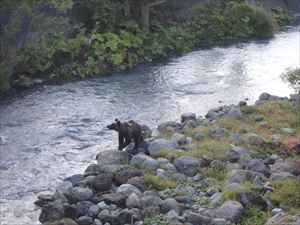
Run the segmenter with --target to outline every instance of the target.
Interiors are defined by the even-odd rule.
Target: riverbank
[[[272,37],[276,26],[280,26],[290,23],[293,19],[292,14],[280,9],[274,9],[271,13],[265,11],[261,8],[242,2],[233,2],[212,8],[200,5],[195,5],[196,18],[187,23],[160,20],[155,17],[150,22],[148,31],[140,27],[139,23],[133,19],[126,19],[121,23],[117,22],[117,15],[123,13],[122,4],[111,2],[104,6],[111,9],[111,14],[98,18],[101,23],[109,18],[112,22],[108,24],[110,28],[103,30],[103,26],[96,26],[88,29],[84,26],[75,26],[72,37],[67,39],[60,33],[54,32],[53,37],[29,44],[19,51],[6,54],[1,63],[0,86],[0,95],[14,94],[15,90],[30,89],[34,86],[43,83],[53,83],[74,80],[103,75],[111,74],[116,72],[130,70],[140,64],[176,53],[188,52],[196,48],[207,46],[212,46],[220,40],[255,37],[262,38]],[[1,42],[10,42],[8,33]],[[31,13],[39,15],[39,11]]]
[[[83,174],[77,174],[68,178],[56,188],[56,192],[52,195],[41,195],[35,203],[42,208],[39,220],[45,224],[83,225],[116,224],[157,224],[161,225],[170,224],[255,224],[285,224],[289,221],[296,224],[300,222],[299,211],[300,166],[299,162],[300,146],[299,113],[295,107],[299,95],[291,95],[289,99],[262,93],[255,105],[248,106],[243,100],[237,105],[219,107],[208,111],[205,118],[199,117],[192,113],[185,113],[181,115],[181,123],[176,121],[159,124],[157,128],[152,131],[152,137],[146,140],[140,149],[140,153],[133,155],[130,146],[124,151],[101,151],[97,156],[97,164],[92,164],[87,167]],[[60,222],[50,222],[48,221],[60,220]]]

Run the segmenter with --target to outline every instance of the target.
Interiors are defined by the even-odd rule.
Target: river
[[[152,129],[160,122],[179,119],[182,112],[193,112],[199,115],[204,115],[210,108],[225,104],[237,104],[240,100],[249,99],[248,103],[254,103],[262,91],[281,96],[287,96],[293,91],[287,85],[282,83],[279,77],[286,67],[299,66],[300,38],[299,28],[294,27],[286,31],[277,33],[274,38],[267,40],[256,40],[187,53],[181,56],[175,56],[141,66],[132,72],[60,85],[46,86],[1,103],[0,149],[0,186],[1,190],[0,209],[0,225],[32,225],[39,224],[37,218],[40,211],[32,204],[39,194],[52,192],[56,185],[66,177],[78,173],[82,173],[88,165],[95,162],[95,155],[102,150],[117,149],[117,134],[104,128],[116,118],[123,120],[133,119],[137,121],[149,125]]]

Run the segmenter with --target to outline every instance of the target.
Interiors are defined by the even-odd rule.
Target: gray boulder
[[[114,179],[117,185],[121,185],[127,183],[128,180],[133,177],[137,177],[142,176],[143,173],[138,169],[134,168],[125,168],[119,171],[116,171],[116,173]]]
[[[270,100],[268,99],[272,96],[268,93],[264,92],[259,96],[259,100],[262,101]]]
[[[262,146],[265,142],[263,138],[256,134],[248,134],[248,136],[246,138],[246,143],[249,144],[258,146]]]
[[[151,155],[163,149],[166,150],[170,150],[178,148],[180,146],[175,142],[177,141],[172,140],[160,139],[157,139],[153,140],[148,143],[148,147],[147,149],[150,155]]]
[[[105,194],[98,196],[96,196],[93,200],[93,202],[97,204],[100,209],[103,209],[108,208],[102,203],[109,204],[107,205],[113,204],[121,208],[124,208],[125,206],[125,196],[121,193],[111,193],[109,194]]]
[[[227,116],[228,114],[228,117],[235,119],[239,119],[243,118],[243,115],[240,109],[235,107],[231,107],[229,110]]]
[[[109,150],[105,151],[102,151],[98,153],[96,157],[97,163],[100,167],[106,165],[118,165],[126,163],[128,160],[129,156],[127,152],[119,151],[114,151]]]
[[[128,184],[123,184],[117,189],[117,193],[121,193],[122,194],[126,197],[127,197],[131,194],[134,193],[138,196],[140,197],[142,196],[142,192],[136,187],[134,185]]]
[[[187,222],[188,222],[194,225],[205,225],[209,224],[209,223],[211,219],[212,218],[207,217],[207,216],[192,212],[189,212],[186,217]]]
[[[186,136],[182,134],[178,133],[174,133],[171,138],[171,140],[178,144],[179,145],[184,145],[188,143]]]
[[[196,133],[194,136],[194,139],[197,141],[203,141],[204,140],[204,136],[200,133]]]
[[[266,211],[268,207],[268,205],[266,201],[259,195],[256,193],[252,191],[241,191],[237,193],[236,194],[236,200],[240,202],[245,207],[249,205],[254,205],[261,208],[262,210]]]
[[[230,143],[236,145],[241,145],[245,143],[245,139],[242,134],[238,133],[233,133],[235,134],[231,134],[229,138]]]
[[[181,114],[181,121],[182,123],[188,120],[196,120],[196,114],[189,112],[190,113],[185,113]]]
[[[127,197],[126,202],[126,208],[130,208],[128,209],[135,208],[141,208],[142,206],[139,196],[135,193],[132,193]]]
[[[176,159],[175,159],[173,163],[178,170],[188,176],[195,176],[199,168],[199,160],[193,157],[186,156],[182,156]]]
[[[70,196],[71,194],[72,198],[78,201],[84,201],[89,200],[93,197],[93,193],[91,189],[89,188],[80,187],[77,187],[73,188],[70,192]]]
[[[209,224],[210,225],[226,225],[226,219],[222,218],[214,218],[214,220],[213,218]]]
[[[225,180],[226,184],[235,183],[243,183],[247,181],[253,182],[254,178],[255,180],[256,176],[258,176],[262,179],[260,180],[266,180],[266,178],[263,174],[252,171],[246,170],[235,169],[231,171],[226,175]]]
[[[57,202],[51,202],[46,205],[43,206],[39,217],[39,221],[42,223],[49,222],[49,221],[53,221],[62,219],[64,210],[64,208],[60,203],[56,201]]]
[[[242,215],[243,217],[245,211],[243,206],[240,202],[236,201],[226,201],[226,202],[222,204],[220,208],[216,209],[216,217],[219,218],[224,218],[233,222],[235,222],[242,218]]]
[[[92,184],[92,188],[97,191],[106,191],[110,189],[112,185],[113,181],[113,174],[111,173],[104,173],[97,175],[97,177],[91,182]]]
[[[142,153],[140,153],[136,155],[131,159],[130,164],[131,165],[138,168],[147,170],[152,171],[156,170],[159,166],[159,162],[156,160]]]
[[[275,164],[271,165],[270,164],[270,169],[272,173],[276,173],[287,172],[292,174],[296,176],[300,175],[300,167],[299,163],[296,162],[298,161],[292,162],[277,160]]]
[[[264,163],[263,164],[260,160],[256,159],[251,159],[248,164],[246,168],[248,170],[256,172],[261,173],[267,176],[269,175],[269,170]]]
[[[168,198],[164,200],[161,203],[161,212],[164,214],[168,213],[169,211],[174,210],[179,216],[181,213],[181,205],[173,198]]]
[[[132,184],[133,185],[143,192],[147,190],[147,187],[145,182],[144,177],[132,177],[134,178],[130,178],[127,182],[128,184]]]

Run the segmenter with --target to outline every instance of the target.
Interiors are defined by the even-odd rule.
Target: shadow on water
[[[37,224],[38,212],[33,203],[38,193],[46,193],[50,191],[65,177],[73,174],[80,173],[91,163],[95,163],[95,156],[98,151],[117,149],[117,134],[107,130],[105,126],[116,118],[123,120],[134,119],[153,128],[160,122],[180,118],[180,113],[190,111],[203,116],[209,109],[224,104],[235,104],[248,97],[252,104],[263,90],[278,95],[287,95],[292,91],[280,81],[279,75],[289,66],[299,66],[299,31],[296,29],[276,34],[274,38],[267,41],[248,40],[248,41],[199,50],[159,61],[155,61],[139,67],[132,72],[60,85],[46,86],[1,103],[0,138],[1,213],[0,221],[4,224],[14,225]]]

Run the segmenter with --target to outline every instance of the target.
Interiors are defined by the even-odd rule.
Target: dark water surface
[[[210,108],[225,104],[235,104],[248,97],[250,104],[254,102],[261,92],[265,91],[276,95],[285,96],[291,93],[291,89],[281,82],[279,76],[286,67],[299,66],[299,28],[294,28],[286,32],[278,33],[273,39],[266,41],[254,41],[192,52],[179,57],[174,57],[154,65],[143,66],[128,75],[121,74],[113,76],[67,84],[60,86],[48,86],[1,104],[0,151],[1,155],[0,166],[1,183],[0,220],[0,225],[32,225],[39,224],[37,220],[39,211],[32,205],[38,194],[53,191],[54,187],[66,177],[78,173],[82,173],[85,167],[91,163],[95,163],[95,156],[100,150],[117,149],[117,134],[104,129],[105,125],[117,118],[124,120],[133,119],[148,125],[153,128],[160,122],[179,118],[182,112],[193,112],[203,116]]]

